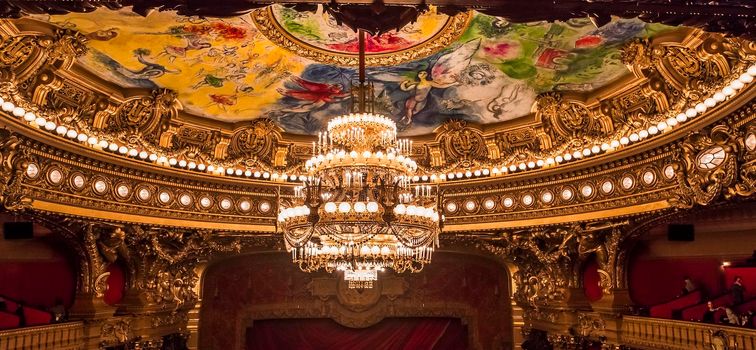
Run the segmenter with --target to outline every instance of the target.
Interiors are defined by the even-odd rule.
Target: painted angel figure
[[[334,84],[314,82],[297,77],[293,77],[285,88],[278,89],[277,91],[284,96],[292,98],[298,101],[298,105],[285,110],[291,112],[305,112],[317,109],[329,103],[338,102],[343,100],[351,96],[351,92],[345,89],[343,85],[338,83]]]
[[[404,102],[405,112],[401,120],[402,123],[409,124],[412,122],[412,118],[420,112],[426,107],[428,96],[433,88],[443,89],[460,84],[458,83],[457,78],[462,70],[470,64],[470,61],[480,46],[480,39],[474,39],[447,53],[438,58],[438,59],[428,71],[421,71],[417,73],[417,77],[413,79],[407,79],[405,74],[398,74],[391,72],[378,73],[371,76],[381,81],[399,83],[399,90],[410,92],[411,96]]]

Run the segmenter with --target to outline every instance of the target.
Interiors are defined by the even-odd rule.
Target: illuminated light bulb
[[[739,80],[733,80],[729,85],[732,89],[737,90],[735,91],[742,89],[745,85],[744,83]]]
[[[340,213],[348,213],[351,209],[351,205],[347,202],[342,202],[338,205],[338,209]]]
[[[47,120],[45,118],[39,117],[35,119],[34,122],[37,126],[42,127],[47,123]]]
[[[24,109],[20,107],[16,107],[12,109],[12,114],[17,117],[21,117],[25,115],[26,112],[25,109]]]
[[[270,173],[266,172],[263,173],[263,178],[267,179],[270,178]]]
[[[588,157],[586,156],[590,156],[592,154],[592,150],[588,148],[586,148],[582,151],[582,155]]]
[[[522,170],[526,170],[527,166],[525,163],[520,163],[518,166],[519,169]]]
[[[555,158],[553,157],[548,157],[546,160],[546,164],[550,165],[555,163]]]
[[[158,159],[159,158],[157,154],[151,153],[153,154],[149,154],[148,159],[149,160],[152,162],[156,162]]]
[[[509,171],[511,172],[515,172],[517,170],[517,166],[515,165],[510,165],[509,167]]]
[[[535,162],[531,161],[527,163],[527,167],[531,169],[534,168],[535,168],[536,165]]]
[[[258,178],[262,176],[261,172],[257,171],[255,171],[253,175],[256,178]]]
[[[653,135],[654,135],[658,134],[659,130],[656,126],[650,126],[648,130],[648,134]]]
[[[108,147],[108,150],[112,152],[117,152],[119,147],[118,145],[114,143],[110,143]]]
[[[243,170],[241,169],[235,169],[234,172],[235,175],[238,176],[242,176],[243,174]]]
[[[704,113],[707,109],[707,106],[703,103],[699,103],[695,105],[694,109],[700,114],[700,113]]]
[[[481,171],[481,172],[483,176],[488,176],[490,174],[490,170],[486,168]]]
[[[689,118],[692,118],[698,115],[698,111],[695,110],[697,109],[691,108],[690,108],[685,111],[685,115]]]
[[[141,151],[140,153],[139,151],[138,157],[141,159],[147,159],[149,155],[146,151]]]
[[[419,182],[420,178],[419,176],[414,176],[412,179],[413,182]]]
[[[368,202],[367,207],[368,212],[373,213],[375,213],[379,211],[379,207],[377,202],[376,202],[370,201],[372,202]]]
[[[248,171],[247,169],[244,173],[244,174],[246,177],[250,177],[254,174],[253,173],[252,171],[248,169]],[[199,165],[202,166],[202,164]],[[201,168],[200,170],[202,170]]]
[[[738,79],[740,81],[745,84],[750,83],[753,81],[753,76],[747,73],[743,73],[745,74],[740,75]]]
[[[128,153],[129,156],[134,157],[138,156],[139,152],[135,149],[130,149]]]
[[[756,63],[748,68],[746,73],[749,75],[754,76],[756,76]]]
[[[447,174],[441,174],[440,173],[439,178],[441,181],[445,181],[447,176],[445,175]]]
[[[639,139],[640,138],[638,134],[637,133],[633,133],[629,136],[629,140],[632,142],[637,142]]]
[[[168,162],[170,166],[174,166],[178,164],[178,160],[175,158],[170,158],[168,161]]]
[[[663,122],[659,122],[656,127],[659,131],[663,131],[663,130],[667,129],[668,125],[666,122],[662,121]]]
[[[350,153],[350,157],[353,158],[353,159],[358,157],[358,153],[355,151],[351,151]]]
[[[370,158],[372,155],[373,154],[369,151],[365,151],[362,153],[362,157],[365,158]]]
[[[462,178],[464,174],[462,172],[458,172],[454,175],[456,175],[456,177],[461,179]]]
[[[727,86],[722,89],[722,93],[726,96],[731,96],[735,94],[736,92],[732,87],[728,86]]]
[[[572,153],[573,158],[578,159],[582,158],[583,157],[583,153],[579,151],[576,151]]]
[[[687,121],[688,118],[686,114],[684,113],[680,113],[674,118],[679,122],[677,123],[682,123],[686,121]]]
[[[187,165],[188,169],[192,170],[196,169],[197,165],[195,162],[189,162]]]
[[[44,124],[44,128],[48,131],[54,131],[57,126],[54,122],[50,121],[48,121]]]
[[[613,148],[618,148],[620,145],[620,141],[616,140],[612,140],[610,143],[610,147]]]
[[[37,117],[34,113],[30,112],[28,112],[23,115],[24,120],[28,122],[31,122],[37,119]]]
[[[1,108],[4,110],[2,111],[10,112],[14,110],[15,106],[12,102],[7,101],[3,103],[2,102]]]
[[[436,182],[438,180],[438,176],[436,174],[432,174],[430,177],[430,179],[431,181]]]
[[[717,102],[715,99],[710,97],[710,98],[705,99],[703,103],[707,108],[711,108],[715,106],[716,106]]]
[[[213,172],[216,170],[215,166],[211,164],[207,166],[207,171],[212,173]]]
[[[168,162],[167,157],[163,156],[161,156],[157,159],[157,163],[162,164],[164,164]]]
[[[725,99],[726,101],[726,96],[721,92],[718,92],[714,94],[712,98],[717,102],[723,102]]]
[[[601,147],[597,145],[595,145],[591,148],[590,152],[594,154],[597,154],[601,152]],[[608,149],[608,144],[607,147]]]
[[[560,163],[564,161],[564,160],[563,156],[559,155],[554,158],[554,159],[556,163]]]
[[[365,212],[367,208],[366,203],[362,202],[357,202],[354,204],[354,208],[355,212],[359,213],[363,213]]]
[[[93,146],[98,144],[99,142],[98,138],[97,138],[93,136],[87,139],[88,144],[92,145]]]
[[[104,150],[105,149],[107,149],[109,145],[109,142],[105,140],[100,140],[98,144],[99,147]]]
[[[417,214],[417,207],[413,205],[410,205],[406,207],[406,214],[409,215],[413,216]]]
[[[669,127],[673,127],[677,125],[678,123],[677,119],[673,117],[669,117],[671,118],[667,118],[666,122]]]
[[[185,160],[181,159],[183,160],[178,161],[178,166],[183,168],[187,166],[187,164],[186,160]],[[231,170],[230,168],[229,170]]]
[[[492,174],[494,175],[498,175],[500,172],[499,168],[498,167],[494,167],[492,170]]]
[[[610,144],[606,143],[602,143],[600,147],[601,152],[602,151],[606,151],[610,149]]]
[[[644,139],[648,137],[649,136],[649,132],[646,130],[642,130],[638,132],[639,138],[640,139]]]
[[[66,126],[60,125],[61,126],[57,126],[56,130],[55,130],[58,135],[64,136],[67,132],[68,130]]]
[[[118,154],[119,153],[123,155],[126,155],[128,152],[128,148],[124,146],[120,146],[118,150]]]
[[[82,133],[78,134],[77,139],[80,142],[85,142],[88,138],[89,137],[85,134],[80,134]]]
[[[207,167],[205,164],[200,163],[200,164],[197,165],[197,170],[201,171],[205,171]]]
[[[324,210],[328,213],[335,213],[337,210],[337,205],[333,202],[327,202],[324,206]]]
[[[422,181],[428,181],[429,177],[426,175],[424,175],[421,177]]]
[[[622,137],[619,141],[621,145],[628,145],[630,141],[628,137]]]

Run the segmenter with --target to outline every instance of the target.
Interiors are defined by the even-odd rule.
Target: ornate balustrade
[[[689,350],[693,349],[708,350],[725,350],[729,349],[746,350],[756,349],[756,331],[749,329],[702,323],[631,316],[624,316],[622,324],[622,344],[634,347],[652,349]]]
[[[83,338],[84,330],[84,326],[82,322],[70,322],[68,323],[31,327],[0,331],[0,350],[44,349],[69,350],[73,350],[84,349],[84,343]]]

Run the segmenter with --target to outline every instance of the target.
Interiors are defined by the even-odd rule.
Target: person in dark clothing
[[[65,307],[62,300],[58,298],[55,304],[49,311],[52,313],[54,322],[61,322],[65,321],[67,317]]]
[[[5,300],[1,295],[0,298],[0,311],[3,311],[7,309],[7,304]]]
[[[24,325],[25,327],[26,323],[24,311],[23,302],[19,302],[18,305],[17,310],[16,308],[15,313],[19,318],[19,326],[23,327]]]
[[[744,302],[744,295],[745,289],[742,283],[742,279],[740,276],[736,276],[733,284],[731,288],[732,299],[734,305],[738,305]]]
[[[707,304],[707,310],[705,311],[703,315],[702,322],[707,323],[715,323],[715,312],[723,308],[719,307],[713,307],[713,305],[712,301],[708,301]]]

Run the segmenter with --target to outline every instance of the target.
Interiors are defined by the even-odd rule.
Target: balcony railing
[[[703,323],[631,316],[624,316],[622,323],[622,344],[648,349],[691,350],[756,350],[756,330]]]
[[[82,322],[69,322],[66,323],[6,330],[0,331],[0,350],[16,350],[39,349],[72,350],[76,350],[83,349],[83,333],[84,327]]]

